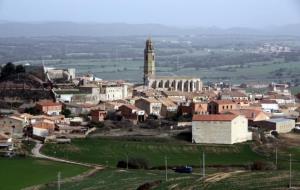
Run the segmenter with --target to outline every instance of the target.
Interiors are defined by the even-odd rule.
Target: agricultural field
[[[233,83],[252,82],[269,82],[290,81],[298,78],[298,73],[300,73],[300,62],[285,62],[282,60],[265,62],[249,63],[245,65],[234,65],[205,68],[201,68],[186,67],[183,65],[178,66],[174,63],[173,67],[165,66],[164,61],[158,62],[161,63],[157,67],[157,75],[185,75],[194,76],[202,78],[204,82],[213,81],[225,81]],[[62,60],[45,60],[44,62],[46,66],[60,68],[75,68],[78,75],[89,73],[93,73],[97,77],[108,80],[127,80],[131,82],[142,82],[143,74],[143,60],[118,60],[84,59],[66,59]],[[41,61],[27,61],[32,64],[41,64]],[[25,63],[23,60],[19,62],[15,64]],[[298,92],[298,88],[294,90]]]
[[[137,138],[133,139],[128,138],[89,138],[81,140],[74,140],[71,144],[65,145],[59,145],[47,144],[43,149],[43,153],[51,155],[66,158],[71,158],[74,160],[102,164],[107,165],[109,168],[81,181],[63,184],[62,189],[86,189],[90,188],[101,189],[134,189],[144,183],[159,180],[162,182],[156,189],[166,189],[172,187],[177,187],[180,189],[196,189],[200,188],[211,189],[270,189],[278,187],[285,188],[289,182],[289,154],[292,153],[292,181],[295,187],[300,185],[300,159],[300,149],[297,145],[298,140],[293,145],[284,143],[278,150],[278,170],[260,171],[248,171],[236,166],[248,165],[258,160],[263,160],[275,164],[275,153],[271,151],[270,156],[261,156],[251,150],[251,143],[247,143],[232,145],[195,145],[172,139]],[[126,160],[126,154],[130,157],[137,157],[147,159],[151,167],[158,168],[163,168],[165,159],[167,157],[169,169],[169,181],[165,182],[165,175],[164,170],[124,170],[116,169],[116,165],[119,160]],[[178,174],[173,172],[170,168],[181,165],[192,165],[196,171],[191,174]],[[201,176],[201,169],[198,169],[202,163],[202,153],[204,151],[206,156],[207,176],[204,182]],[[290,134],[294,139],[298,139],[298,134]],[[291,138],[287,137],[289,143]]]
[[[109,190],[113,189],[116,190],[133,189],[137,189],[141,185],[148,182],[161,181],[161,183],[158,187],[158,189],[166,189],[166,187],[173,186],[175,182],[178,187],[183,187],[195,180],[198,179],[198,184],[201,184],[201,180],[199,180],[201,177],[200,173],[195,173],[191,175],[189,174],[180,174],[176,173],[171,170],[168,171],[168,181],[170,182],[165,182],[165,171],[155,170],[148,171],[140,170],[126,170],[106,169],[108,170],[101,171],[94,175],[86,178],[80,181],[74,182],[65,183],[61,185],[61,190],[71,190],[94,189]],[[56,188],[56,184],[54,182],[41,190],[50,190]]]
[[[204,151],[207,159],[206,163],[209,165],[219,164],[217,165],[239,165],[252,163],[255,160],[265,159],[258,155],[251,150],[250,144],[226,145],[205,145],[205,146],[190,144],[172,139],[155,139],[139,138],[131,139],[109,138],[88,138],[86,139],[74,139],[71,144],[62,145],[54,144],[46,144],[41,151],[46,154],[62,158],[70,159],[83,162],[94,163],[116,167],[119,160],[126,160],[126,154],[130,158],[143,158],[148,160],[151,167],[163,166],[165,161],[166,156],[169,165],[200,165],[202,161],[202,152]]]
[[[275,152],[270,149],[269,156],[261,156],[251,150],[252,143],[247,143],[232,145],[196,145],[173,139],[151,138],[91,138],[79,140],[74,140],[71,144],[63,145],[46,144],[43,149],[44,153],[51,155],[79,161],[102,164],[107,165],[107,169],[100,171],[94,175],[75,182],[62,184],[62,189],[124,189],[136,189],[139,185],[150,182],[161,180],[161,184],[155,189],[167,189],[173,187],[180,189],[197,189],[201,188],[210,189],[263,189],[284,188],[288,187],[289,181],[289,154],[292,154],[292,182],[293,186],[300,186],[300,160],[299,135],[290,133],[281,137],[281,146],[278,147],[278,170],[244,170],[243,165],[248,165],[258,160],[265,161],[275,164]],[[116,163],[120,160],[126,160],[126,153],[130,157],[137,157],[147,159],[152,167],[161,169],[162,170],[154,169],[150,170],[116,169]],[[193,174],[178,174],[171,170],[171,168],[180,165],[189,165],[193,166],[194,170]],[[206,176],[204,182],[201,174],[202,154],[204,150],[206,158]],[[165,181],[164,161],[166,155],[169,167],[168,174],[168,182]],[[47,189],[51,189],[51,184]]]
[[[26,187],[40,184],[47,183],[56,179],[58,172],[61,172],[62,179],[80,174],[88,170],[87,168],[83,167],[66,164],[44,160],[39,159],[27,158],[11,158],[13,159],[5,158],[0,158],[0,177],[1,181],[0,186],[0,190],[18,190]]]

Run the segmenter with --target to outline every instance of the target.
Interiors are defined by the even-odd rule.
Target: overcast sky
[[[88,22],[110,23],[114,22],[135,23],[154,23],[177,26],[203,26],[207,27],[211,26],[226,27],[264,27],[272,25],[283,25],[287,24],[300,23],[300,0],[0,0],[0,20],[13,21],[65,21]]]

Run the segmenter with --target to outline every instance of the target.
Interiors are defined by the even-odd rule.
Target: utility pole
[[[167,158],[165,155],[165,180],[168,181],[168,169],[167,162]]]
[[[61,181],[61,172],[58,172],[57,179],[57,189],[60,190],[61,188],[61,183],[60,185]]]
[[[276,146],[275,151],[275,157],[276,169],[278,166],[277,167],[278,160],[278,151]]]
[[[126,152],[126,168],[128,171],[128,161],[129,163],[128,158],[128,152]]]
[[[205,154],[203,150],[202,157],[202,164],[203,170],[202,168],[203,176],[204,178],[205,176]]]
[[[291,172],[292,168],[291,155],[290,153],[289,155],[290,161],[289,159],[290,163],[289,174],[289,188],[292,188],[292,170]]]

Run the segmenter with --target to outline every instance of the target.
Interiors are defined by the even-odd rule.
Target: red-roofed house
[[[139,122],[143,122],[145,118],[145,111],[140,109],[133,105],[129,104],[125,104],[121,106],[120,105],[119,110],[124,118],[127,119]]]
[[[245,116],[248,120],[249,124],[250,123],[257,121],[267,120],[271,118],[267,115],[267,114],[260,110],[254,109],[239,109],[235,110],[231,110],[226,113],[229,113],[237,115],[241,115]]]
[[[234,100],[243,101],[247,101],[249,100],[248,96],[244,93],[239,91],[225,91],[221,93],[220,94],[220,99],[223,100]]]
[[[33,130],[33,135],[41,137],[46,137],[53,133],[55,129],[55,123],[52,121],[45,119],[43,120],[37,121],[36,123],[32,124]]]
[[[221,113],[225,111],[233,110],[237,108],[237,104],[234,101],[230,100],[215,100],[208,103],[208,110],[209,114],[217,114]]]
[[[206,102],[193,102],[192,104],[193,114],[208,114],[208,103]]]
[[[220,144],[232,144],[242,142],[249,140],[252,140],[252,133],[248,131],[248,122],[247,118],[241,115],[225,114],[212,114],[210,115],[194,115],[192,123],[192,139],[193,143],[197,143]]]
[[[62,106],[61,103],[49,101],[41,101],[36,103],[36,108],[40,111],[48,115],[59,115],[62,110]]]
[[[93,123],[94,122],[99,122],[104,121],[104,120],[107,116],[107,111],[103,110],[91,110],[91,115]]]

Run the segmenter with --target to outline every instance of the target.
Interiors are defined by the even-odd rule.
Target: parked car
[[[173,170],[176,172],[179,173],[192,173],[193,170],[192,167],[188,166],[183,166],[185,167],[177,167]]]

